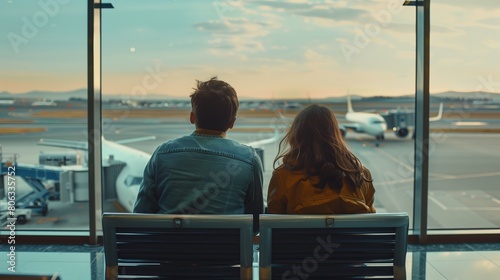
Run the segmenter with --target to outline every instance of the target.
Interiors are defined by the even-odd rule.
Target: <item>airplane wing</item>
[[[360,131],[360,127],[359,124],[355,123],[343,123],[338,125],[341,126],[339,127],[346,129],[351,129],[355,131]]]
[[[257,147],[263,145],[272,143],[280,141],[280,136],[277,128],[275,128],[274,133],[274,134],[272,137],[255,141],[247,143],[245,143],[245,145],[253,147]]]
[[[53,139],[40,139],[39,143],[37,144],[45,146],[50,146],[64,148],[68,148],[82,150],[88,150],[88,144],[87,142],[79,141],[63,140]]]
[[[80,150],[88,150],[88,144],[87,142],[79,141],[63,140],[55,139],[40,139],[38,145],[49,146],[64,148],[68,148]],[[141,141],[152,140],[156,139],[156,137],[154,136],[147,136],[145,137],[141,137],[126,139],[115,141],[113,142],[120,144],[125,144],[137,142]]]
[[[141,137],[126,139],[114,141],[116,143],[121,144],[125,144],[137,142],[151,140],[155,140],[156,138],[156,136],[144,136],[146,137]]]

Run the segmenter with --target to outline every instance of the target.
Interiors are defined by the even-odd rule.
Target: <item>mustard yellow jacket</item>
[[[282,166],[273,171],[269,186],[267,201],[268,213],[273,214],[346,214],[369,213],[375,213],[376,211],[373,205],[375,191],[372,182],[366,182],[359,188],[354,191],[345,182],[339,194],[327,185],[322,189],[313,186],[313,184],[318,183],[319,179],[317,176],[307,180],[305,173],[298,171],[290,171]],[[365,179],[372,180],[371,173],[365,167],[364,173]]]

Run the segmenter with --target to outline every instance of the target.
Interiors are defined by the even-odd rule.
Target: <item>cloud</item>
[[[210,21],[201,23],[197,23],[193,25],[197,30],[210,33],[212,37],[208,42],[211,47],[208,52],[217,57],[229,56],[236,57],[242,60],[248,60],[247,54],[260,52],[264,52],[266,49],[263,43],[257,39],[268,35],[272,30],[280,27],[280,25],[269,20],[252,20],[244,18],[227,18],[223,21]]]
[[[358,18],[364,17],[368,15],[365,11],[357,9],[345,8],[329,8],[325,9],[321,8],[313,8],[308,10],[298,12],[297,14],[308,17],[313,17],[329,19],[337,21],[354,21]]]
[[[487,39],[483,41],[482,40],[482,44],[488,47],[488,48],[495,49],[500,49],[500,41],[491,39]]]
[[[497,0],[484,0],[480,1],[460,0],[455,0],[446,5],[464,8],[464,6],[467,11],[471,8],[489,9],[492,8],[499,8],[499,1]],[[447,4],[442,3],[445,5]]]
[[[463,65],[464,61],[464,59],[462,58],[446,57],[445,57],[438,59],[438,63],[446,65],[451,65],[455,66],[459,65]]]
[[[281,11],[294,12],[299,11],[303,11],[309,9],[315,5],[312,3],[308,3],[303,1],[299,2],[295,1],[261,1],[257,0],[259,1],[251,1],[250,3],[256,4],[265,7],[277,9]]]
[[[335,21],[348,21],[352,22],[369,16],[368,12],[362,9],[344,7],[343,3],[337,4],[333,2],[318,3],[314,3],[302,1],[292,1],[255,1],[249,2],[254,4],[259,5],[260,9],[268,11],[273,9],[282,12],[284,12],[301,16],[308,18],[314,18],[325,19]]]
[[[500,12],[500,1],[495,5],[480,5],[484,3],[478,3],[474,2],[475,6],[467,6],[465,9],[464,6],[458,6],[455,2],[451,5],[438,3],[433,5],[431,9],[432,17],[432,24],[439,26],[446,27],[451,30],[468,28],[469,27],[474,27],[500,30],[500,20],[498,16]]]
[[[271,22],[255,21],[243,18],[228,18],[223,21],[211,21],[193,24],[193,27],[200,31],[205,31],[209,32],[213,34],[225,35],[238,34],[236,35],[258,36],[265,35],[270,31],[267,31],[271,28],[276,28],[278,25]]]
[[[308,60],[318,60],[320,61],[327,60],[328,57],[324,55],[322,55],[312,50],[309,49],[304,53],[304,57]]]

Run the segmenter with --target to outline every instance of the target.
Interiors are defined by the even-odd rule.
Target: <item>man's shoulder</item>
[[[158,148],[159,150],[163,150],[171,148],[181,147],[185,147],[191,140],[192,142],[192,136],[190,135],[186,135],[177,138],[168,140],[159,145]]]
[[[169,140],[161,144],[158,148],[158,150],[163,152],[168,151],[180,149],[186,150],[189,149],[202,149],[200,150],[208,149],[208,150],[224,152],[232,154],[238,154],[246,157],[250,157],[256,154],[254,148],[250,146],[244,144],[232,139],[224,138],[203,137],[199,137],[192,135],[185,135],[175,139]]]
[[[256,152],[255,148],[254,148],[250,146],[232,139],[225,139],[231,143],[231,147],[235,147],[234,148],[242,153],[246,153],[249,156],[253,156],[257,155]]]

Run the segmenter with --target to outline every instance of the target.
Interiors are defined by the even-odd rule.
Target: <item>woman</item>
[[[376,211],[373,205],[375,192],[369,170],[365,168],[354,154],[349,151],[344,141],[335,116],[328,108],[316,105],[311,105],[303,110],[296,116],[290,129],[280,143],[277,157],[274,162],[274,167],[281,159],[281,164],[274,171],[269,185],[268,196],[268,213],[275,214],[339,214],[362,213],[375,213]]]

